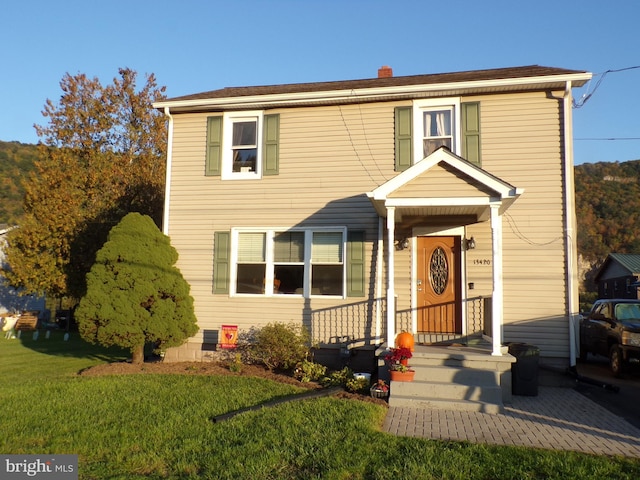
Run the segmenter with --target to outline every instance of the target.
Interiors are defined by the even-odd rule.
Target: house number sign
[[[491,260],[489,259],[474,259],[473,262],[474,265],[487,265],[485,266],[491,265]]]

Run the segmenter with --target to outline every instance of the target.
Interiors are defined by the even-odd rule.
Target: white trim
[[[163,232],[165,235],[169,235],[169,229],[171,185],[172,161],[173,136],[174,130],[174,120],[172,115],[171,115],[169,107],[165,107],[164,113],[168,118],[167,150],[167,156],[165,176],[165,190],[164,207],[162,227]]]
[[[387,262],[387,325],[387,345],[390,347],[395,345],[395,318],[396,314],[395,293],[395,208],[391,207],[387,209],[387,251],[388,255]]]
[[[495,204],[501,204],[500,198],[490,197],[459,197],[431,198],[420,197],[418,198],[390,198],[385,200],[385,206],[402,207],[427,207],[432,206],[436,207],[447,206],[483,206]]]
[[[501,89],[522,86],[534,86],[538,84],[555,84],[573,81],[577,84],[590,80],[592,73],[578,73],[517,78],[425,84],[353,89],[345,89],[292,93],[257,95],[204,99],[176,100],[169,100],[152,103],[154,108],[168,108],[211,107],[242,108],[250,105],[255,107],[259,105],[265,108],[271,105],[290,105],[303,104],[313,101],[352,101],[360,98],[370,100],[387,100],[406,97],[406,95],[444,91],[449,90],[459,92],[468,90],[487,89]]]
[[[564,180],[565,234],[566,284],[566,298],[569,335],[569,360],[572,367],[576,365],[577,350],[579,349],[579,313],[577,248],[577,222],[575,210],[575,196],[572,119],[572,86],[569,80],[566,86],[564,98],[564,115],[563,128],[565,151],[564,164]]]
[[[492,276],[493,280],[492,301],[492,356],[503,356],[501,347],[503,339],[504,309],[503,303],[504,299],[503,262],[503,228],[502,217],[497,206],[491,206],[491,216],[490,221],[492,237]]]

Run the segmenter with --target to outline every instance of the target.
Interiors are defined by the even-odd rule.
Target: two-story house
[[[489,342],[488,356],[505,356],[504,342],[525,342],[539,346],[543,360],[568,364],[576,358],[575,326],[578,307],[572,144],[572,88],[581,86],[592,77],[588,72],[538,66],[394,77],[389,67],[382,67],[374,79],[228,88],[168,99],[155,104],[170,120],[164,228],[180,255],[178,266],[192,288],[200,332],[168,356],[180,360],[201,360],[220,343],[221,325],[236,325],[241,332],[273,322],[297,322],[306,325],[320,348],[340,355],[349,350],[391,345],[400,330],[414,333],[419,344],[468,344],[469,338],[482,337]]]

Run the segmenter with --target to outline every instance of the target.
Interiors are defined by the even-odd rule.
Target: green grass
[[[640,462],[628,459],[592,456],[576,453],[446,442],[391,436],[380,431],[386,408],[374,404],[331,397],[293,402],[241,414],[227,421],[212,424],[211,417],[302,391],[298,388],[261,379],[233,376],[167,375],[141,375],[92,377],[76,376],[78,371],[101,362],[124,359],[126,353],[89,346],[75,337],[64,343],[59,336],[33,341],[30,335],[20,340],[0,340],[0,362],[3,372],[0,382],[0,400],[6,411],[0,418],[0,452],[7,454],[70,453],[79,454],[81,479],[189,478],[232,479],[540,479],[568,478],[591,479],[640,478]]]

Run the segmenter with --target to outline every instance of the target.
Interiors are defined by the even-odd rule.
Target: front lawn
[[[77,376],[78,371],[101,362],[123,359],[126,355],[119,350],[107,350],[88,345],[73,336],[69,342],[63,342],[60,333],[47,340],[42,337],[35,341],[28,335],[19,340],[0,339],[0,364],[3,370],[0,393],[4,413],[0,419],[0,452],[7,454],[69,453],[78,454],[80,459],[79,474],[84,479],[190,478],[231,479],[503,479],[574,478],[587,479],[640,478],[640,462],[635,460],[592,456],[575,453],[445,442],[392,436],[379,431],[387,409],[383,406],[351,399],[330,397],[292,402],[241,414],[223,422],[213,424],[212,417],[304,390],[295,386],[260,378],[232,375],[181,375],[151,374],[101,376]]]

